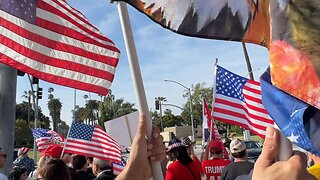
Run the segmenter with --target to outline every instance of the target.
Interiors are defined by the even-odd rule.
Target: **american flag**
[[[41,152],[45,150],[49,145],[54,144],[59,144],[62,146],[64,141],[63,137],[61,135],[54,131],[40,128],[35,128],[37,129],[31,129],[32,131],[33,136],[36,140],[37,148],[38,146],[38,151]]]
[[[121,157],[121,161],[119,162],[113,162],[113,174],[117,176],[118,175],[120,174],[126,165],[126,162],[123,157]]]
[[[87,156],[94,157],[101,159],[108,160],[114,162],[121,162],[121,151],[120,147],[117,142],[98,126],[87,125],[85,124],[73,122],[71,126],[69,134],[66,140],[65,152]]]
[[[32,75],[38,78],[49,82],[83,90],[94,92],[105,96],[114,78],[114,74],[118,63],[120,52],[113,42],[102,34],[92,25],[88,21],[80,12],[70,6],[63,0],[0,0],[0,62]]]
[[[261,90],[260,83],[245,78],[232,73],[223,68],[219,66],[217,67],[216,88],[216,96],[213,105],[213,113],[214,119],[224,122],[241,126],[250,130],[254,133],[258,135],[263,138],[265,137],[265,133],[266,127],[274,124],[274,122],[268,114],[265,109],[262,103],[261,96]]]

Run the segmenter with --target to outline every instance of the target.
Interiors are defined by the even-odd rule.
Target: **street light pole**
[[[192,105],[192,100],[191,89],[180,83],[176,81],[172,80],[163,80],[167,82],[172,82],[177,84],[181,86],[189,91],[189,95],[190,107],[190,116],[191,120],[192,134],[192,140],[193,142],[195,138],[194,137],[194,125],[193,120]]]

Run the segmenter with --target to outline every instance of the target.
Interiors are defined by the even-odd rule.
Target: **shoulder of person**
[[[5,174],[0,173],[0,180],[8,180],[7,176],[3,175]]]

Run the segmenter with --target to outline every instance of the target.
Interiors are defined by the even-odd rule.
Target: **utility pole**
[[[7,154],[7,157],[4,166],[0,171],[2,173],[8,175],[12,168],[13,162],[14,143],[15,121],[16,97],[17,75],[17,70],[1,63],[0,64],[0,85],[1,83],[0,90],[0,112],[1,116],[0,121],[0,147],[2,148],[3,152]]]

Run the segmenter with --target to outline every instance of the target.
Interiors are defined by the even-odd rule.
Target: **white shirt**
[[[8,180],[7,176],[3,175],[5,174],[0,173],[0,180]]]

